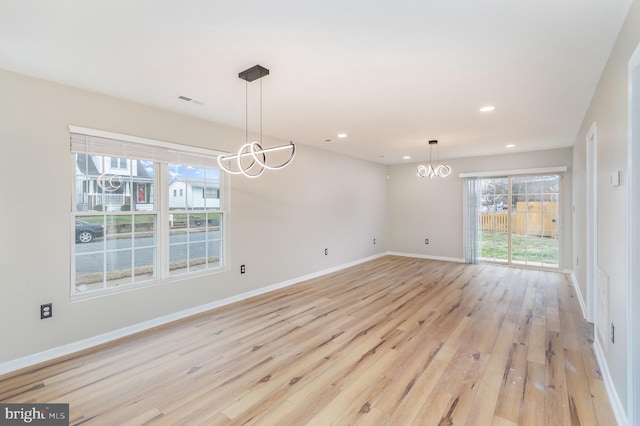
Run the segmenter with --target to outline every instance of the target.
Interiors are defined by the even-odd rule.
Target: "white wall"
[[[5,362],[177,312],[358,260],[386,251],[387,195],[386,167],[336,155],[299,144],[297,156],[291,165],[282,171],[265,173],[263,177],[253,180],[233,176],[231,183],[230,271],[72,303],[69,298],[71,230],[70,217],[73,171],[70,154],[68,126],[74,125],[176,143],[234,151],[244,140],[244,131],[109,97],[0,70],[0,179],[3,183],[0,196],[0,337],[0,363]],[[53,302],[53,319],[39,320],[39,304]],[[272,146],[289,142],[265,139],[265,145]],[[239,275],[239,264],[246,264],[247,274]]]
[[[585,140],[592,123],[597,123],[598,159],[598,259],[598,266],[609,275],[609,321],[615,324],[616,339],[614,344],[609,343],[605,358],[616,391],[623,405],[627,403],[627,302],[628,240],[627,217],[628,205],[627,192],[628,82],[628,62],[634,50],[640,42],[640,3],[635,1],[632,5],[602,75],[574,144],[574,155],[575,175],[574,192],[582,196],[575,198],[576,212],[574,220],[575,250],[582,260],[586,255],[586,200],[583,195],[586,191],[586,149]],[[575,270],[582,289],[586,289],[586,265],[582,262]],[[618,187],[610,186],[609,177],[613,171],[621,171],[622,185]]]
[[[416,174],[417,163],[389,167],[389,201],[390,205],[389,222],[389,251],[455,259],[464,259],[463,238],[463,180],[457,176],[461,173],[496,171],[561,166],[568,166],[568,171],[562,174],[562,219],[564,224],[562,238],[561,269],[571,268],[571,179],[572,149],[553,150],[448,160],[444,162],[452,167],[453,171],[449,178],[418,178]],[[429,245],[424,244],[425,238],[429,238]]]

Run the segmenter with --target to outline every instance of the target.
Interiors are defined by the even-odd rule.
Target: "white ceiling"
[[[245,129],[245,83],[237,73],[258,63],[272,71],[270,75],[249,85],[249,130],[258,130],[259,92],[262,81],[264,134],[385,164],[428,160],[428,139],[437,139],[440,159],[571,146],[632,0],[478,0],[434,1],[327,0],[311,2],[297,0],[245,1],[197,0],[1,0],[0,5],[0,68],[123,98]],[[177,99],[181,94],[205,102],[202,106]],[[497,107],[493,113],[481,114],[478,109],[487,103]],[[345,140],[335,137],[340,131],[349,134]]]

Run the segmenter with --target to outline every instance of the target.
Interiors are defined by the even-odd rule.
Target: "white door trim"
[[[629,244],[628,250],[627,307],[628,352],[627,357],[628,387],[627,414],[628,422],[632,425],[640,424],[640,367],[638,359],[640,352],[640,289],[637,285],[640,281],[640,205],[637,195],[640,190],[640,43],[630,59],[628,68],[629,78],[628,155],[628,216]]]
[[[586,217],[587,221],[587,252],[586,267],[587,273],[586,296],[587,320],[597,325],[597,312],[595,312],[595,282],[597,275],[597,228],[598,230],[597,218],[597,126],[595,122],[591,126],[586,137],[586,181],[587,190],[586,199],[587,213]]]

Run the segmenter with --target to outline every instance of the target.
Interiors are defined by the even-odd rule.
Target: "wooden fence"
[[[512,233],[516,234],[549,237],[558,237],[559,227],[559,214],[557,202],[517,202],[515,210],[512,213]],[[508,211],[500,211],[496,212],[483,212],[481,219],[481,231],[504,233],[508,232]]]

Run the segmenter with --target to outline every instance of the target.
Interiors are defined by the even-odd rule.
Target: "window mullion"
[[[169,205],[168,188],[169,184],[168,169],[168,164],[164,163],[158,163],[158,172],[156,178],[156,188],[158,188],[155,195],[155,207],[158,212],[158,221],[157,225],[158,235],[158,242],[157,246],[159,271],[159,278],[163,279],[169,276]]]

